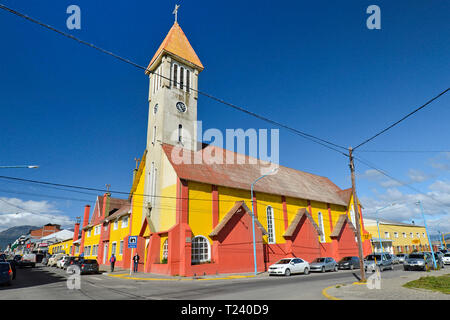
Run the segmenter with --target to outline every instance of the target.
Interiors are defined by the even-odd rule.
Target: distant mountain
[[[28,234],[30,230],[40,229],[38,228],[40,227],[26,225],[24,226],[18,226],[7,229],[1,232],[0,233],[0,251],[5,250],[8,245],[9,244],[13,242],[19,237],[22,235],[24,235]]]

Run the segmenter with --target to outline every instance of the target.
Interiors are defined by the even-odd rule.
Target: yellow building
[[[426,230],[424,226],[417,225],[385,220],[379,220],[379,233],[376,220],[365,218],[365,227],[372,237],[372,242],[375,252],[380,252],[380,237],[383,249],[384,250],[395,254],[400,253],[408,253],[415,250],[420,251],[430,251]]]
[[[52,245],[48,246],[48,251],[50,254],[63,253],[69,255],[71,254],[73,243],[73,239],[69,239],[67,240],[51,244]]]

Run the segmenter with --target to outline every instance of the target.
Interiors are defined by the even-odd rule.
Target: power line
[[[240,111],[264,121],[291,131],[300,136],[311,141],[321,145],[329,149],[340,153],[347,157],[347,154],[341,151],[336,149],[336,147],[345,150],[346,148],[331,142],[301,131],[265,117],[231,103],[225,101],[212,95],[190,87],[189,89],[217,102],[233,108],[236,110]],[[152,74],[167,80],[176,85],[180,83],[146,68],[128,59],[122,57],[110,51],[104,49],[98,46],[78,38],[55,28],[8,7],[0,3],[0,8],[11,13],[41,26],[73,40],[97,50],[103,53],[111,56],[121,61]]]
[[[443,153],[450,152],[450,150],[358,150],[358,152],[378,153]]]
[[[443,91],[433,98],[428,101],[424,104],[400,119],[386,128],[381,131],[370,138],[364,141],[352,149],[355,150],[361,146],[372,140],[390,129],[406,119],[414,114],[428,105],[432,102],[440,97],[450,90],[450,88],[447,88],[447,89]]]

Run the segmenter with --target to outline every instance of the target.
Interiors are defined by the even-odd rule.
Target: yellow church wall
[[[213,241],[209,238],[209,234],[212,230],[212,192],[211,194],[212,187],[211,185],[190,181],[188,182],[189,192],[189,205],[188,203],[189,211],[189,224],[192,230],[193,236],[202,235],[209,239],[210,243]]]
[[[163,157],[162,166],[161,175],[162,173],[161,190],[161,196],[159,200],[159,207],[157,212],[160,215],[159,220],[159,227],[158,231],[165,231],[173,227],[176,223],[176,208],[177,200],[176,202],[177,190],[177,180],[178,178],[175,171],[165,155]]]
[[[257,211],[258,220],[262,225],[268,232],[267,209],[269,206],[273,208],[274,221],[275,231],[275,243],[284,243],[286,242],[283,236],[285,230],[283,208],[282,197],[278,195],[272,195],[258,192],[256,195]],[[263,238],[267,241],[267,237]]]
[[[220,222],[224,217],[231,209],[234,205],[236,201],[244,201],[251,211],[252,207],[250,191],[243,190],[230,188],[226,187],[218,186],[219,210],[219,217],[218,221]]]

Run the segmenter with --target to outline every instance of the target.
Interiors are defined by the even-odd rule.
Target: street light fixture
[[[0,169],[17,168],[27,168],[31,169],[38,168],[40,167],[37,165],[17,165],[15,166],[0,166]]]
[[[251,185],[251,192],[252,212],[252,222],[253,242],[253,248],[254,262],[254,266],[255,270],[254,271],[255,275],[257,274],[257,270],[256,253],[255,233],[255,217],[254,212],[253,189],[256,182],[265,177],[272,174],[278,170],[278,166],[276,166],[269,172],[261,176],[254,181]]]

